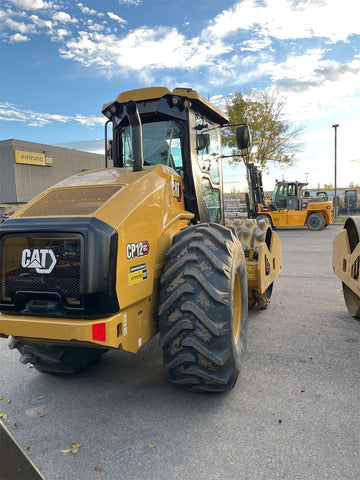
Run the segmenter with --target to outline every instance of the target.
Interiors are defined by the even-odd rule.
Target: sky
[[[12,138],[103,153],[105,117],[101,114],[102,105],[115,99],[121,91],[150,86],[191,87],[221,108],[225,100],[236,92],[269,89],[287,102],[283,117],[303,127],[302,151],[296,154],[295,165],[286,169],[270,164],[263,177],[265,190],[272,190],[275,179],[308,181],[310,189],[335,183],[335,130],[332,126],[337,124],[337,187],[347,187],[350,182],[360,183],[360,0],[141,0],[63,1],[31,0],[3,0],[0,4],[0,140]],[[246,186],[243,168],[225,165],[225,190],[243,190]]]

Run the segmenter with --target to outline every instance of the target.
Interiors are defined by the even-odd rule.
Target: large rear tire
[[[322,230],[325,226],[325,219],[321,214],[314,212],[309,215],[307,222],[309,229],[313,231],[318,231]]]
[[[106,350],[98,348],[78,347],[74,347],[59,345],[54,345],[50,346],[26,343],[14,339],[10,336],[9,349],[17,349],[20,353],[20,361],[24,364],[30,363],[41,373],[64,375],[80,373],[86,370],[98,360]]]
[[[232,389],[237,379],[246,347],[248,307],[247,296],[247,282],[245,258],[241,243],[232,230],[223,226],[209,223],[190,227],[177,234],[167,255],[166,265],[161,279],[159,305],[159,320],[160,338],[165,368],[168,370],[171,382],[182,385],[196,392],[223,392]]]

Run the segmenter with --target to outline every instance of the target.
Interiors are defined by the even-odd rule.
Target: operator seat
[[[152,141],[145,141],[143,147],[144,165],[150,166],[148,165],[164,164],[169,166],[174,169],[175,169],[174,161],[170,151],[170,148],[167,142],[165,140],[160,142]]]

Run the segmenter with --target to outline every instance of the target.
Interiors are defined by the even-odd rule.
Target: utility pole
[[[333,202],[334,208],[334,218],[338,218],[338,208],[339,200],[337,196],[337,128],[339,127],[339,123],[331,126],[336,130],[334,130],[335,134],[334,153],[334,198]]]
[[[305,172],[306,179],[306,183],[308,183],[308,176],[310,172]]]

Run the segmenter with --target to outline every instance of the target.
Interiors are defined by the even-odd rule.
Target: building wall
[[[105,156],[71,149],[17,140],[5,140],[0,143],[0,203],[27,202],[43,191],[66,178],[84,171],[96,169],[104,167],[104,157]],[[31,164],[15,163],[14,151],[30,152],[40,154],[46,158],[47,165],[37,165]]]
[[[0,203],[13,203],[17,201],[15,180],[14,165],[13,144],[13,140],[6,140],[0,142]]]

